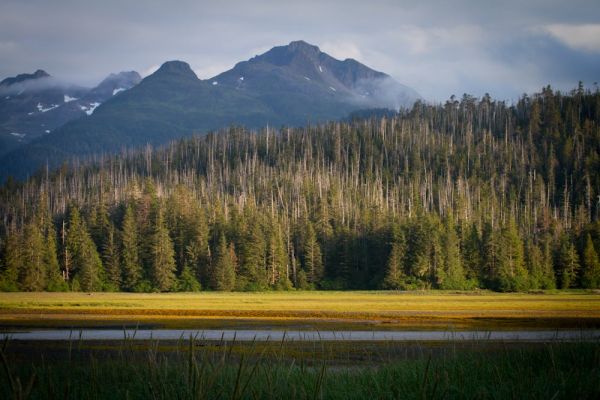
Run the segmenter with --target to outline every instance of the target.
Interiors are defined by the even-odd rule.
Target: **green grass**
[[[3,370],[0,374],[0,398],[63,399],[382,399],[432,399],[441,398],[522,399],[594,399],[600,397],[600,345],[596,343],[562,343],[525,346],[492,345],[483,342],[467,346],[419,347],[408,348],[403,356],[401,344],[380,343],[379,347],[365,348],[361,359],[354,358],[360,351],[361,344],[348,347],[324,343],[300,344],[286,343],[252,344],[214,343],[210,346],[193,340],[183,340],[167,346],[157,342],[140,343],[128,341],[105,348],[100,344],[89,346],[80,342],[57,344],[32,344],[28,351],[25,344],[9,343],[1,350]]]
[[[0,293],[0,326],[74,326],[136,324],[177,328],[199,328],[247,326],[273,326],[290,327],[307,324],[314,327],[338,329],[361,329],[372,326],[383,329],[456,329],[573,328],[600,326],[600,293],[577,291],[532,294],[518,293],[465,292],[461,293],[432,291],[416,292],[298,292],[226,293],[218,292],[151,294],[111,293]]]

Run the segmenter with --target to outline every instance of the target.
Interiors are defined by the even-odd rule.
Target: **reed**
[[[77,399],[282,399],[366,399],[507,398],[585,399],[600,398],[600,343],[552,343],[515,346],[482,342],[459,346],[417,345],[403,357],[389,357],[391,353],[400,354],[406,343],[380,343],[362,350],[370,356],[355,359],[362,344],[320,343],[316,346],[293,342],[249,343],[217,341],[209,343],[198,337],[190,337],[173,343],[160,343],[154,340],[135,345],[133,340],[125,339],[121,344],[103,348],[100,344],[77,346],[63,346],[65,355],[45,344],[29,343],[30,349],[40,349],[43,354],[23,352],[23,344],[5,342],[0,353],[4,369],[0,376],[0,399],[41,399],[54,398]]]

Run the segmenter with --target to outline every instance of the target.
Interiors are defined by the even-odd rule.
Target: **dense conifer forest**
[[[489,289],[503,291],[561,288],[599,288],[600,278],[600,92],[580,87],[567,94],[544,88],[541,93],[521,98],[513,104],[466,95],[435,106],[417,102],[412,109],[395,114],[299,128],[264,129],[257,132],[238,127],[178,141],[159,149],[149,147],[42,172],[23,183],[10,180],[0,189],[0,285],[3,290],[159,291],[333,289]]]

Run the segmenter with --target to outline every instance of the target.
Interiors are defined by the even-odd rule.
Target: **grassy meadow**
[[[504,329],[527,328],[587,328],[600,326],[600,293],[577,291],[560,291],[552,293],[441,292],[437,291],[409,292],[334,292],[298,291],[294,292],[227,293],[219,292],[138,294],[130,293],[0,293],[0,326],[35,326],[54,327],[110,325],[117,326],[137,324],[155,327],[182,328],[204,328],[250,326],[312,327],[338,329],[362,329],[373,327],[380,329]]]

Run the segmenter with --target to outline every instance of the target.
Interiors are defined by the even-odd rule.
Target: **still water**
[[[194,338],[198,340],[255,341],[405,341],[468,341],[475,340],[539,342],[550,341],[600,341],[600,330],[529,330],[507,331],[349,331],[252,330],[222,330],[216,329],[202,330],[155,329],[137,330],[93,329],[76,330],[23,330],[8,332],[0,332],[0,340],[7,338],[14,340],[82,340],[174,340]]]

